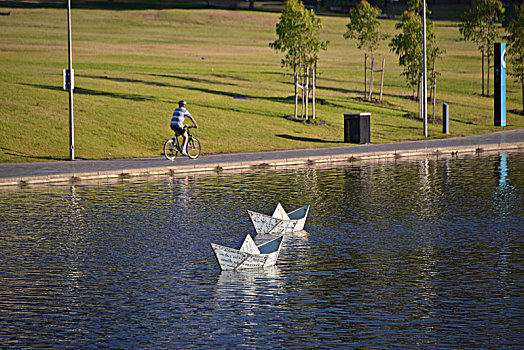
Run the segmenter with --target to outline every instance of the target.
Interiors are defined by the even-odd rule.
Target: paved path
[[[351,159],[361,159],[395,157],[422,155],[446,154],[461,152],[477,152],[483,150],[494,150],[524,149],[524,129],[517,129],[486,134],[463,137],[402,142],[398,143],[380,144],[351,145],[340,147],[232,154],[204,155],[193,161],[186,157],[178,158],[173,162],[167,161],[164,157],[131,159],[95,160],[85,160],[4,164],[0,164],[0,186],[28,183],[39,183],[108,178],[114,177],[177,173],[197,172],[247,168],[261,166],[277,166],[293,164],[344,161]]]

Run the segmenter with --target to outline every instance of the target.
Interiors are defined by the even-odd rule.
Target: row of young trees
[[[315,115],[315,82],[318,51],[327,49],[329,41],[321,41],[319,37],[322,29],[321,21],[312,10],[306,10],[300,0],[287,0],[276,28],[278,39],[269,45],[276,50],[285,52],[285,57],[282,61],[282,66],[293,68],[295,85],[295,119],[298,115],[298,90],[302,89],[302,117],[308,118],[308,103],[311,83],[313,95],[313,119]],[[401,20],[396,26],[398,34],[393,37],[389,45],[391,50],[398,55],[400,64],[404,69],[402,74],[413,91],[413,98],[417,98],[422,77],[423,63],[423,47],[422,0],[408,0],[409,9],[403,13]],[[460,25],[460,31],[464,39],[476,42],[482,54],[482,92],[484,96],[484,57],[488,62],[488,97],[489,95],[489,66],[493,52],[494,43],[498,38],[497,31],[504,12],[500,0],[477,0],[472,9],[466,12]],[[377,17],[382,12],[379,8],[369,4],[366,0],[362,1],[350,11],[347,30],[344,34],[345,39],[356,39],[358,48],[366,51],[371,60],[371,75],[368,99],[372,98],[375,54],[381,41],[388,39],[390,35],[380,32],[380,21]],[[522,110],[524,111],[524,4],[516,7],[516,19],[512,19],[507,29],[508,35],[504,37],[508,42],[508,59],[510,66],[509,74],[522,84],[523,102]],[[426,28],[426,37],[429,84],[432,88],[431,93],[434,98],[438,73],[436,69],[436,61],[445,52],[438,47],[433,23],[427,19]],[[430,15],[430,11],[426,8],[426,18]]]

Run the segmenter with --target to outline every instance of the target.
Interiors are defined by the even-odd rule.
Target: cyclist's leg
[[[187,154],[188,135],[187,131],[185,131],[183,135],[183,140],[182,153]]]
[[[174,144],[176,144],[177,136],[178,138],[178,133],[177,128],[173,125],[171,125],[171,129],[174,133],[174,135],[172,139],[173,139]]]

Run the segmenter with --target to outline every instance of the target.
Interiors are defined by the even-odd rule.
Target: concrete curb
[[[37,176],[0,177],[0,186],[12,186],[32,184],[71,182],[144,176],[160,175],[214,172],[248,169],[265,168],[272,168],[289,166],[310,165],[326,163],[365,161],[387,159],[396,159],[414,157],[424,157],[455,156],[459,154],[472,154],[486,152],[495,152],[511,150],[524,150],[524,141],[520,142],[504,143],[471,146],[427,147],[401,150],[397,149],[379,152],[363,152],[355,149],[355,152],[348,152],[343,154],[323,156],[311,156],[297,157],[274,160],[261,160],[218,162],[210,164],[204,164],[182,165],[162,167],[112,170],[105,171],[75,172],[60,174]]]

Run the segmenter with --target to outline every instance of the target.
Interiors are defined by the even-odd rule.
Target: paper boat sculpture
[[[276,263],[283,240],[283,235],[258,246],[255,243],[248,233],[242,245],[239,250],[211,243],[211,245],[219,264],[222,270],[236,270],[274,266]]]
[[[310,206],[308,205],[298,209],[287,214],[279,202],[272,216],[270,216],[247,210],[257,234],[282,234],[290,232],[295,232],[303,230]]]

